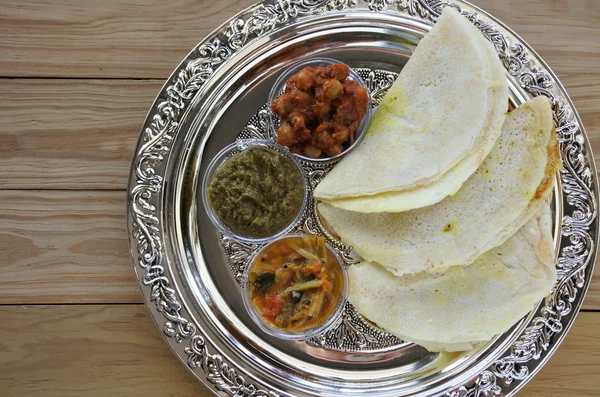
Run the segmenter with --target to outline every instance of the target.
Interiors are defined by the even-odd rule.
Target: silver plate
[[[484,12],[467,3],[431,0],[268,0],[239,13],[202,41],[174,71],[152,106],[143,128],[132,167],[128,192],[128,217],[131,250],[139,283],[150,313],[171,348],[193,374],[215,393],[234,396],[343,396],[437,396],[460,397],[509,396],[519,390],[540,368],[558,346],[572,324],[588,288],[595,260],[598,235],[597,208],[598,187],[592,153],[580,120],[562,85],[540,57],[511,30]],[[551,99],[564,167],[557,180],[553,201],[559,280],[552,293],[518,324],[476,352],[440,356],[400,340],[368,324],[349,305],[340,320],[325,333],[308,341],[283,341],[262,334],[244,311],[237,277],[256,248],[219,235],[206,216],[197,190],[210,159],[222,148],[239,137],[268,135],[260,110],[277,75],[290,62],[307,56],[324,56],[339,59],[360,70],[376,99],[381,96],[444,6],[457,7],[494,44],[505,67],[514,106],[533,96],[543,95]],[[296,228],[324,233],[312,205]],[[323,176],[330,164],[309,168],[313,183]],[[348,264],[354,260],[350,249],[331,239]]]

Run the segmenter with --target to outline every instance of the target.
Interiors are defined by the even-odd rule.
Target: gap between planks
[[[0,166],[0,189],[95,190],[122,190],[126,189],[135,148],[148,111],[165,80],[65,79],[32,79],[5,79],[0,86],[0,96],[11,99],[0,108]],[[596,154],[596,162],[600,162],[600,130],[595,127],[600,125],[600,85],[594,75],[574,75],[564,80],[587,129],[591,148]]]
[[[112,306],[133,305],[137,305],[142,306],[146,304],[142,302],[112,302],[103,303],[105,302],[91,303],[72,303],[66,302],[64,303],[32,303],[20,304],[4,303],[0,303],[0,307],[7,307],[46,306]],[[595,308],[593,309],[582,309],[578,312],[583,313],[596,313],[600,312],[600,308]]]
[[[165,82],[168,76],[163,77],[165,78],[151,77],[142,77],[138,78],[134,77],[104,77],[100,76],[80,77],[63,77],[41,76],[0,76],[0,80],[59,80],[76,81],[97,80],[132,81],[152,81]]]
[[[46,190],[25,191],[19,190],[2,190],[0,194],[0,252],[4,252],[0,265],[3,276],[0,280],[0,303],[13,305],[32,304],[60,304],[139,303],[143,302],[129,251],[129,238],[126,221],[126,196],[123,191],[68,191]],[[593,277],[584,304],[584,309],[600,310],[600,277]],[[600,275],[600,265],[594,271]]]

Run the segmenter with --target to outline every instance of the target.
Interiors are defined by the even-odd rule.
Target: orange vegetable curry
[[[305,237],[289,237],[276,241],[267,247],[252,263],[249,278],[250,299],[266,322],[287,332],[303,331],[321,324],[336,310],[342,298],[343,292],[343,275],[341,265],[330,251],[326,248],[324,238],[320,236],[309,236]]]

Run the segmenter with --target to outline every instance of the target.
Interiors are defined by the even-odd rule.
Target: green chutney
[[[216,216],[235,233],[245,237],[256,238],[263,238],[271,236],[281,231],[293,221],[302,207],[304,192],[303,177],[295,164],[283,155],[273,150],[258,146],[253,146],[241,153],[235,155],[217,169],[208,189],[208,200]]]

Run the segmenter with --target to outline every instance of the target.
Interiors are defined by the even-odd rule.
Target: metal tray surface
[[[597,209],[598,185],[592,153],[582,124],[565,90],[547,65],[522,39],[496,19],[469,3],[432,0],[267,0],[240,12],[204,39],[175,70],[158,95],[145,121],[132,165],[128,191],[128,226],[135,271],[150,314],[173,351],[196,377],[217,395],[242,396],[419,396],[484,397],[513,395],[536,373],[556,349],[574,321],[588,287],[595,260],[598,235]],[[377,105],[421,39],[446,5],[459,9],[494,45],[506,69],[513,107],[538,94],[551,100],[564,168],[558,177],[552,201],[558,281],[552,293],[514,327],[476,351],[447,354],[430,353],[419,346],[404,341],[369,324],[347,303],[343,315],[328,330],[306,341],[284,341],[265,334],[252,321],[243,307],[239,282],[250,256],[263,245],[244,243],[218,233],[206,215],[201,198],[202,177],[212,157],[237,138],[271,138],[265,104],[274,80],[288,65],[300,59],[319,56],[345,61],[361,75],[372,95],[373,107]],[[312,194],[305,211],[291,233],[304,232],[323,234],[347,265],[357,261],[353,251],[330,235],[318,219]],[[312,189],[336,162],[303,164]]]

